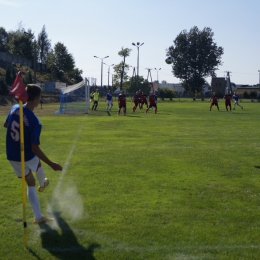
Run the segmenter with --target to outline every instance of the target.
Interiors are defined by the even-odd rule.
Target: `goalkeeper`
[[[95,110],[96,112],[97,108],[99,99],[99,94],[98,89],[95,90],[97,91],[93,93],[93,98],[94,102],[93,103],[92,110]]]

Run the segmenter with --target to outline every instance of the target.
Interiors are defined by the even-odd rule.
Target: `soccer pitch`
[[[42,123],[41,148],[50,158],[63,166],[63,172],[54,172],[47,165],[43,164],[46,176],[50,179],[50,186],[42,193],[38,193],[43,214],[56,216],[55,223],[38,225],[32,224],[33,218],[32,211],[27,200],[27,216],[29,248],[25,250],[23,239],[21,181],[17,179],[5,157],[5,128],[0,128],[1,199],[0,204],[0,259],[152,259],[156,260],[161,259],[260,259],[260,244],[259,240],[260,222],[259,200],[260,196],[260,150],[259,125],[260,103],[242,102],[243,110],[238,107],[232,113],[226,112],[223,100],[219,102],[220,112],[214,106],[210,113],[208,101],[187,101],[159,102],[157,115],[151,108],[146,115],[142,109],[132,113],[132,103],[127,103],[127,115],[116,116],[116,103],[112,109],[111,116],[107,116],[105,102],[99,102],[98,111],[92,111],[87,115],[54,115],[59,105],[44,105],[42,109],[38,108],[34,111]],[[0,106],[0,122],[4,121],[8,109]]]

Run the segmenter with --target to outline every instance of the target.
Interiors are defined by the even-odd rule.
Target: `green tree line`
[[[25,30],[25,29],[20,22],[17,30],[11,31],[13,30],[7,31],[4,27],[0,27],[0,52],[6,52],[26,58],[32,61],[36,58],[36,62],[41,64],[41,70],[44,66],[50,75],[50,79],[63,81],[65,78],[71,82],[77,83],[83,80],[82,75],[83,71],[75,66],[75,61],[73,55],[68,50],[66,46],[62,43],[58,41],[52,48],[51,41],[48,37],[45,24],[39,34],[35,35],[31,29]],[[7,86],[11,85],[16,75],[15,64],[7,64],[5,77],[0,76],[0,94],[5,94],[7,90]],[[28,68],[23,79],[27,83],[32,82],[31,69]]]

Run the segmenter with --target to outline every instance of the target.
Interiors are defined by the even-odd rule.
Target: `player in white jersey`
[[[49,180],[45,176],[40,160],[41,160],[50,166],[55,171],[63,169],[59,164],[52,161],[46,156],[40,148],[40,135],[42,126],[39,120],[33,112],[34,108],[38,106],[40,100],[41,88],[34,84],[28,84],[26,88],[28,99],[27,103],[23,105],[24,136],[25,173],[25,180],[28,186],[27,193],[30,204],[34,213],[34,223],[38,224],[42,222],[53,220],[53,219],[42,215],[37,194],[36,195],[35,180],[32,171],[36,172],[36,176],[39,183],[38,191],[41,192],[48,186]],[[11,109],[4,123],[4,127],[7,127],[6,140],[6,151],[7,157],[14,171],[19,178],[21,178],[21,166],[20,143],[20,134],[19,105],[14,105]]]

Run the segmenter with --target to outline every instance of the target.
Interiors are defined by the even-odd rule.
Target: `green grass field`
[[[57,217],[54,224],[34,225],[32,211],[27,201],[27,215],[29,248],[25,250],[23,238],[21,181],[17,179],[5,157],[5,129],[0,127],[0,159],[1,171],[0,194],[0,259],[110,259],[115,260],[124,259],[179,259],[183,260],[234,259],[260,259],[260,148],[259,125],[260,103],[243,102],[244,109],[237,108],[231,113],[226,113],[223,101],[220,101],[220,113],[214,106],[210,113],[208,101],[176,101],[170,102],[158,102],[158,115],[151,110],[145,115],[143,109],[131,114],[132,106],[129,101],[127,116],[116,116],[116,106],[109,117],[105,111],[105,102],[100,102],[98,111],[79,116],[55,115],[58,105],[44,105],[43,109],[37,108],[35,112],[39,117],[43,125],[41,137],[41,148],[51,159],[63,165],[63,172],[54,172],[44,164],[45,174],[50,180],[50,186],[42,193],[38,194],[43,213]],[[3,122],[9,107],[0,107],[0,121]]]

